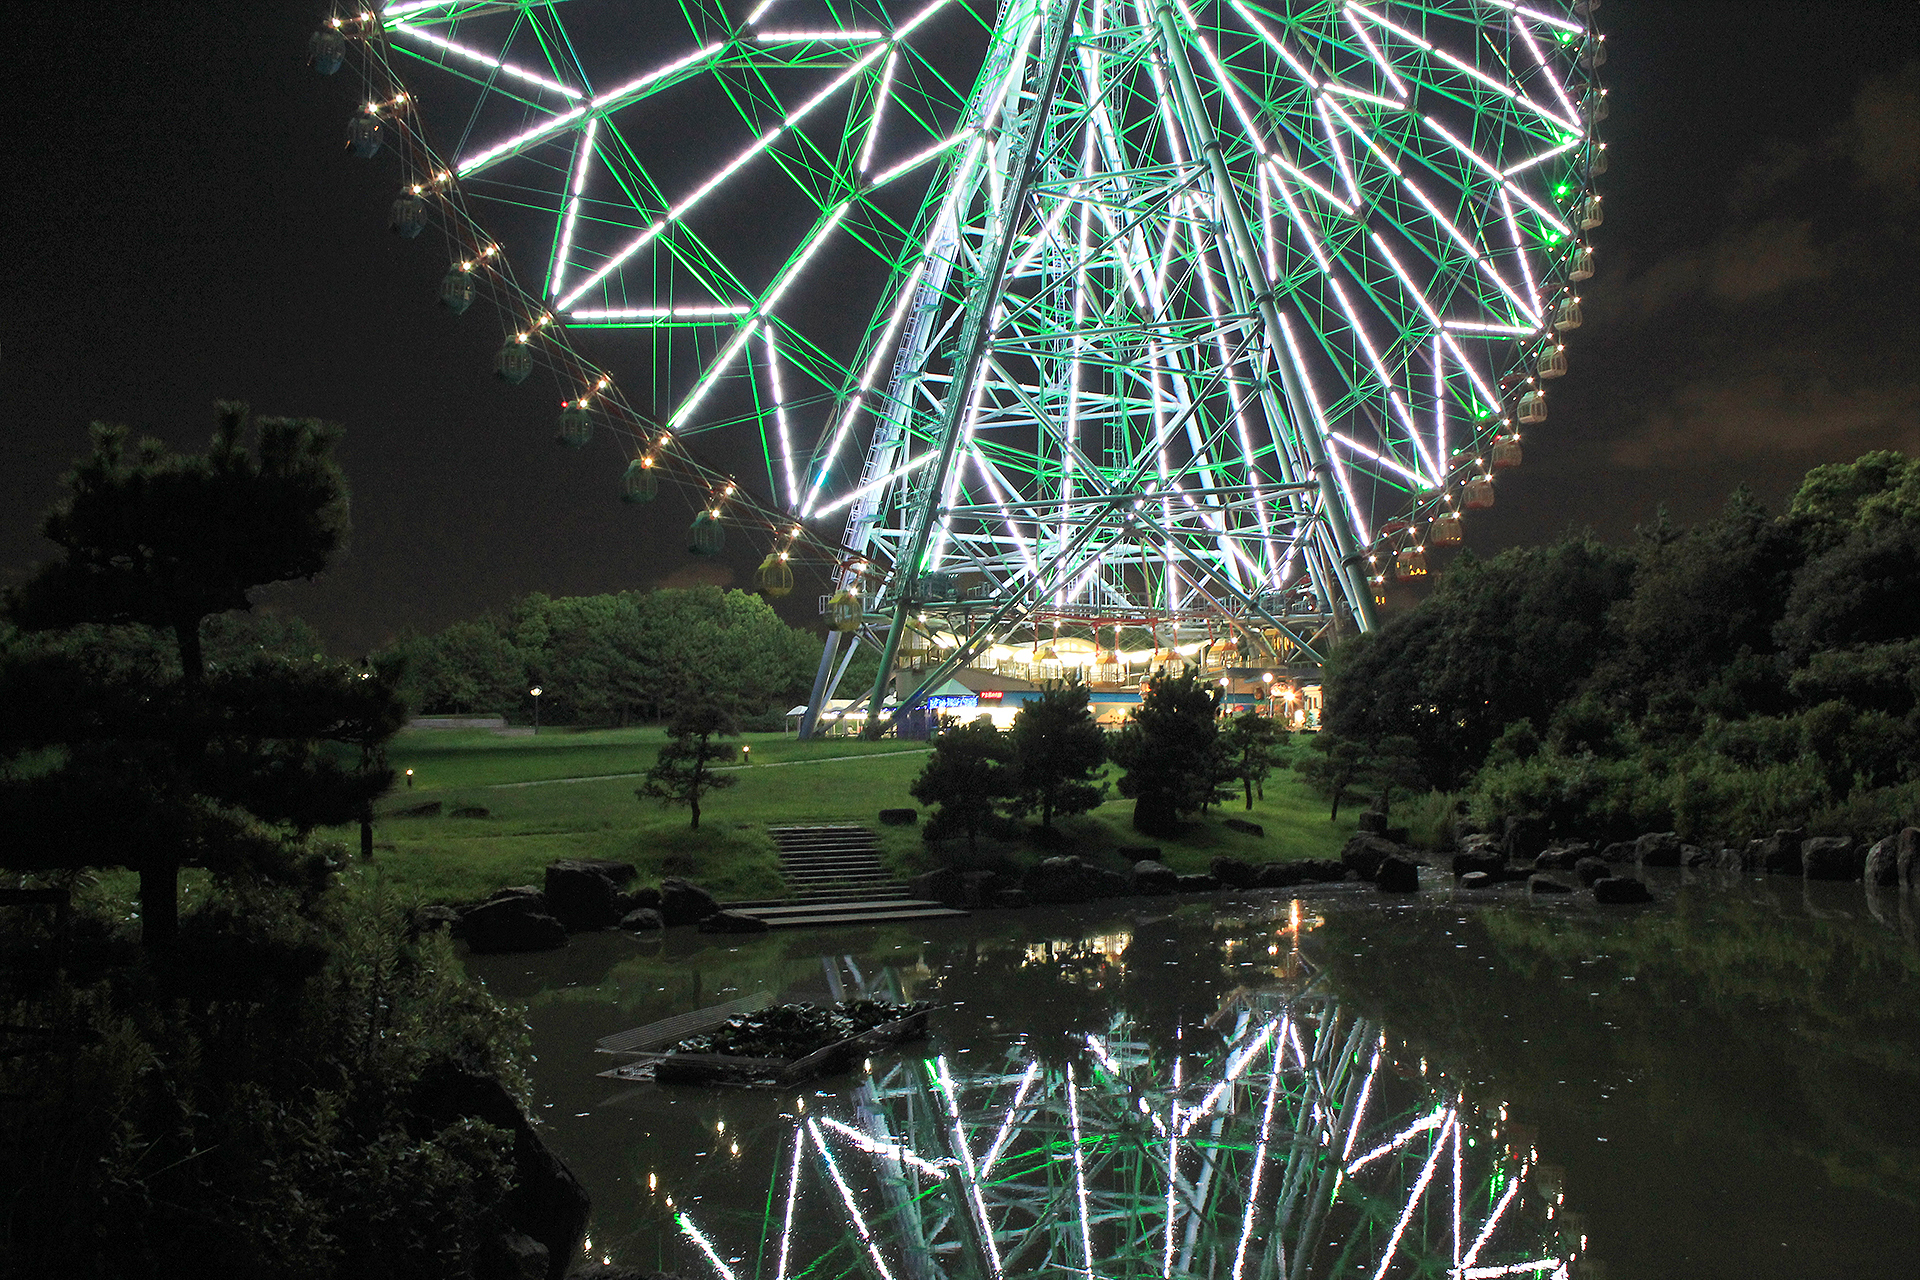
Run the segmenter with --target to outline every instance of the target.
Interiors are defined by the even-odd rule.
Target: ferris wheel
[[[403,236],[437,228],[449,249],[439,296],[456,314],[486,301],[501,324],[494,371],[513,384],[544,366],[556,381],[562,443],[615,442],[607,478],[629,502],[653,500],[664,480],[692,495],[689,550],[711,554],[733,528],[766,549],[757,585],[785,595],[796,561],[825,571],[832,636],[813,701],[832,696],[840,638],[857,633],[882,649],[882,681],[903,645],[940,628],[951,646],[902,709],[987,645],[1022,630],[1081,628],[1112,654],[1125,627],[1171,636],[1240,633],[1273,651],[1317,655],[1329,630],[1370,628],[1386,580],[1425,577],[1428,546],[1455,545],[1546,410],[1594,263],[1588,233],[1602,221],[1605,40],[1592,25],[1599,0],[1006,0],[995,10],[956,0],[695,0],[411,0],[336,11],[312,40],[315,66],[360,76],[352,149],[402,163],[389,225]]]

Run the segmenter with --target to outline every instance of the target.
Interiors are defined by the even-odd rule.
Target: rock
[[[508,1092],[497,1080],[444,1061],[427,1066],[416,1082],[409,1108],[421,1123],[421,1138],[469,1116],[506,1131],[512,1138],[512,1185],[499,1210],[508,1226],[540,1243],[548,1254],[548,1280],[557,1280],[579,1253],[591,1207],[589,1196],[568,1167],[547,1148]]]
[[[624,913],[619,889],[611,874],[592,861],[564,859],[549,864],[545,870],[545,894],[550,912],[571,932],[593,931],[616,925]]]
[[[484,954],[523,952],[556,949],[567,944],[567,930],[559,920],[546,911],[544,897],[536,893],[495,899],[468,910],[460,919],[460,932],[473,952]]]
[[[1382,892],[1410,893],[1419,891],[1418,865],[1407,858],[1397,855],[1390,855],[1382,860],[1376,869],[1374,876],[1375,883]]]
[[[1612,866],[1633,861],[1636,855],[1636,845],[1632,842],[1615,842],[1605,845],[1596,856]]]
[[[1868,851],[1863,871],[1864,881],[1871,886],[1892,886],[1898,883],[1898,867],[1897,862],[1898,836],[1888,836],[1874,843]]]
[[[544,910],[544,892],[539,886],[529,885],[505,887],[495,891],[486,901],[495,902],[518,898],[537,898],[542,900]]]
[[[1058,852],[1071,848],[1074,842],[1072,837],[1062,829],[1045,826],[1026,829],[1024,835],[1028,842],[1037,848],[1045,851]]]
[[[907,808],[892,808],[880,810],[878,814],[879,821],[884,825],[897,826],[911,826],[917,822],[918,810],[907,806]]]
[[[964,876],[954,868],[939,868],[911,877],[908,882],[909,895],[914,898],[939,902],[944,906],[959,908],[966,906],[966,886]]]
[[[1529,894],[1542,895],[1567,894],[1573,892],[1569,886],[1548,876],[1535,874],[1527,880]]]
[[[1304,868],[1298,862],[1270,862],[1256,868],[1255,887],[1266,889],[1286,889],[1308,882],[1309,878]]]
[[[1571,847],[1550,849],[1542,852],[1535,859],[1533,865],[1536,870],[1571,870],[1577,861],[1591,852],[1591,844]]]
[[[1179,888],[1179,876],[1159,861],[1143,860],[1134,864],[1131,877],[1133,893],[1156,896],[1173,894]]]
[[[1680,866],[1696,869],[1713,866],[1716,860],[1715,855],[1698,846],[1683,844],[1680,851]]]
[[[1400,847],[1377,835],[1360,832],[1349,838],[1341,852],[1341,861],[1345,867],[1358,871],[1362,879],[1374,879],[1380,864],[1388,857],[1397,856],[1400,852]]]
[[[1652,902],[1653,898],[1646,886],[1636,878],[1609,876],[1595,881],[1592,886],[1596,901],[1603,904],[1618,905]]]
[[[424,905],[414,908],[408,915],[408,935],[415,938],[443,930],[453,931],[459,924],[461,919],[460,912],[451,907],[438,905]]]
[[[1115,850],[1117,856],[1130,863],[1145,861],[1162,861],[1162,849],[1158,846],[1134,845],[1118,845]]]
[[[1027,871],[1022,886],[1031,902],[1042,905],[1075,903],[1127,895],[1129,888],[1127,879],[1115,872],[1091,866],[1076,856],[1048,857]]]
[[[1850,835],[1834,837],[1817,837],[1805,840],[1801,846],[1801,859],[1804,877],[1815,880],[1847,881],[1861,878],[1866,860],[1866,851],[1858,847]]]
[[[763,918],[735,911],[720,910],[703,917],[698,923],[698,930],[703,933],[749,934],[769,932],[770,926]]]
[[[1245,889],[1255,887],[1258,880],[1258,870],[1249,863],[1239,858],[1227,857],[1214,857],[1209,864],[1211,874],[1222,886],[1233,889]]]
[[[717,901],[706,891],[681,878],[669,878],[662,881],[660,909],[668,927],[696,923],[719,909]]]
[[[1498,882],[1489,873],[1482,871],[1470,871],[1458,877],[1458,887],[1472,890],[1491,888]]]
[[[390,817],[403,818],[419,818],[441,816],[444,806],[442,801],[431,801],[391,811]]]
[[[621,929],[630,932],[649,932],[663,929],[665,925],[664,917],[656,908],[638,907],[625,913],[618,924]]]
[[[996,903],[997,897],[1004,885],[1003,877],[996,872],[983,870],[962,873],[963,885],[962,906],[967,909],[992,908]]]
[[[490,810],[481,806],[463,806],[454,808],[449,815],[454,818],[483,819],[490,817]]]
[[[1681,843],[1676,832],[1643,833],[1635,842],[1635,860],[1643,866],[1676,867],[1680,865]]]
[[[1387,830],[1388,814],[1374,809],[1368,809],[1358,816],[1357,831],[1384,836]]]
[[[1178,814],[1167,797],[1157,794],[1149,794],[1138,797],[1135,801],[1132,817],[1133,829],[1145,835],[1155,837],[1169,837],[1177,834],[1180,826]]]
[[[1762,841],[1759,856],[1761,869],[1772,873],[1798,875],[1802,872],[1801,845],[1805,838],[1805,829],[1781,829]]]
[[[1251,836],[1264,838],[1264,827],[1260,824],[1235,817],[1223,819],[1222,825],[1231,830]]]
[[[1298,869],[1308,883],[1325,883],[1338,882],[1344,879],[1347,869],[1341,861],[1333,859],[1300,859],[1288,864]]]
[[[995,905],[1004,909],[1018,909],[1027,907],[1030,899],[1024,890],[1017,888],[1002,888],[997,891]]]
[[[1902,887],[1913,887],[1920,882],[1920,828],[1909,827],[1902,830],[1897,837],[1896,862],[1898,881]]]
[[[1472,832],[1461,836],[1458,843],[1460,851],[1470,853],[1498,853],[1500,846],[1499,838],[1483,832]]]
[[[1546,818],[1532,815],[1511,815],[1506,820],[1501,849],[1507,860],[1513,862],[1529,863],[1546,848],[1549,831]]]
[[[1221,887],[1220,881],[1210,874],[1184,874],[1177,877],[1177,890],[1181,893],[1213,892]]]
[[[1762,868],[1762,856],[1766,841],[1756,839],[1750,841],[1742,848],[1725,847],[1720,850],[1714,865],[1720,869],[1738,872],[1756,871]]]
[[[1588,856],[1578,860],[1573,869],[1582,885],[1590,887],[1602,879],[1611,875],[1611,868],[1605,860],[1599,857]]]
[[[473,1271],[474,1280],[545,1280],[551,1268],[551,1259],[548,1249],[538,1241],[520,1231],[508,1230],[486,1239],[477,1251]]]
[[[1506,869],[1506,859],[1498,853],[1474,851],[1455,854],[1452,860],[1452,872],[1457,879],[1469,873],[1481,873],[1493,878],[1501,878]]]
[[[647,908],[657,910],[661,904],[661,895],[658,889],[651,886],[641,886],[621,894],[621,903],[626,910]]]

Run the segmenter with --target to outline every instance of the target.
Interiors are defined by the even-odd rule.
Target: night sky
[[[566,595],[702,581],[747,581],[749,551],[716,563],[689,559],[681,533],[690,513],[668,498],[643,513],[615,499],[616,460],[554,448],[554,392],[541,376],[510,390],[488,376],[497,327],[476,312],[455,323],[434,301],[444,262],[432,237],[403,242],[384,230],[393,170],[348,157],[343,136],[354,93],[347,75],[325,80],[305,65],[305,43],[323,10],[311,2],[31,6],[9,22],[17,91],[8,135],[8,266],[0,280],[0,582],[52,551],[37,526],[91,420],[118,421],[187,449],[205,445],[216,397],[248,399],[259,412],[327,417],[347,427],[341,455],[354,489],[352,552],[322,580],[263,593],[266,604],[313,621],[342,655],[504,605],[529,590]],[[1920,4],[1605,0],[1611,104],[1605,224],[1594,233],[1598,268],[1548,424],[1528,434],[1527,460],[1468,539],[1482,553],[1584,527],[1619,538],[1663,504],[1682,523],[1707,517],[1739,482],[1778,504],[1807,467],[1877,448],[1920,449]],[[791,621],[811,625],[818,586],[803,583],[787,603]]]

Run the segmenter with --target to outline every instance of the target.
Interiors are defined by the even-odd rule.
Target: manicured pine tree
[[[1105,797],[1106,784],[1095,779],[1108,759],[1106,736],[1090,713],[1088,688],[1075,675],[1063,681],[1050,681],[1042,686],[1041,696],[1026,703],[1016,717],[1006,740],[1016,789],[1010,811],[1022,815],[1039,810],[1043,829],[1050,829],[1054,816],[1084,813],[1099,805]]]
[[[724,701],[712,696],[693,695],[683,699],[667,726],[668,739],[635,795],[643,799],[658,798],[664,805],[687,804],[691,811],[691,829],[699,829],[702,797],[708,792],[733,786],[739,780],[731,774],[714,772],[716,763],[733,759],[736,748],[717,740],[734,736],[739,732],[734,714]]]
[[[960,833],[967,835],[969,854],[977,853],[977,835],[1014,792],[1016,780],[1007,762],[1010,754],[1007,738],[987,719],[951,726],[939,734],[924,769],[909,789],[911,796],[922,804],[939,806],[923,831],[929,841]]]
[[[1288,767],[1282,755],[1286,731],[1277,721],[1248,709],[1230,718],[1220,733],[1220,746],[1230,776],[1242,783],[1247,811],[1253,808],[1256,789],[1276,767]]]
[[[1221,691],[1188,666],[1173,674],[1163,672],[1149,679],[1140,708],[1116,736],[1111,747],[1112,758],[1126,771],[1119,783],[1120,794],[1135,800],[1133,826],[1144,834],[1163,836],[1175,834],[1180,816],[1198,811],[1222,798],[1222,763],[1218,749],[1216,716]]]

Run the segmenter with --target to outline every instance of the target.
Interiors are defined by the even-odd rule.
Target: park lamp
[[[534,701],[533,703],[534,717],[533,732],[537,736],[539,724],[539,699],[543,692],[542,687],[536,685],[530,688],[529,692]]]

